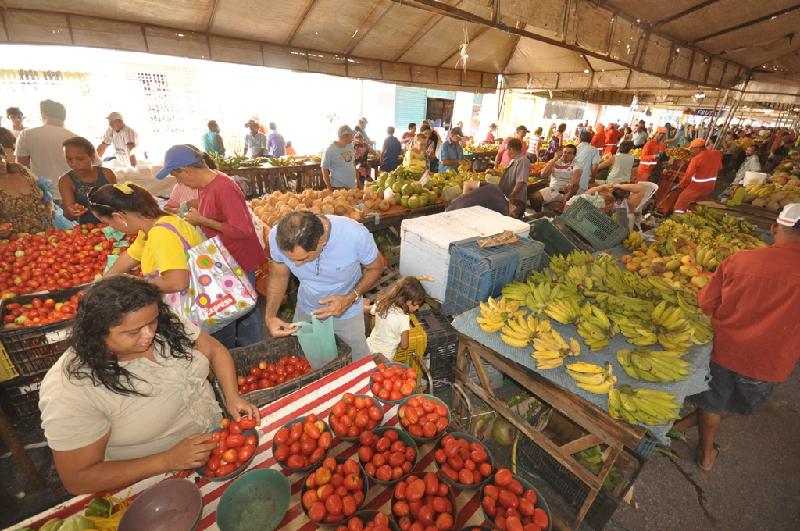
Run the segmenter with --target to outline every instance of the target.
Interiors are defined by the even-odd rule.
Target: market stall
[[[283,166],[275,166],[268,164],[262,164],[258,166],[224,170],[230,177],[240,177],[246,180],[248,185],[246,195],[251,196],[260,196],[278,190],[288,190],[292,187],[298,192],[308,189],[322,189],[322,175],[319,163],[306,164]]]

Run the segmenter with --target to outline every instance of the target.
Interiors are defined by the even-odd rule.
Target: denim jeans
[[[233,323],[230,324],[211,335],[216,339],[224,346],[229,349],[247,346],[260,342],[264,339],[264,322],[257,306],[250,312]],[[255,271],[247,273],[247,277],[255,290]]]

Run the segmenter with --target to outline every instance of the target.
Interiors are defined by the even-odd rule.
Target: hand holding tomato
[[[5,238],[9,236],[13,233],[13,225],[10,223],[3,223],[0,227],[0,238]]]
[[[204,466],[208,457],[211,453],[219,444],[218,442],[212,442],[212,434],[202,433],[189,436],[164,453],[165,459],[165,471],[194,469]]]
[[[76,203],[68,207],[65,207],[65,209],[73,218],[77,218],[86,213],[87,209],[79,204]]]
[[[227,400],[227,407],[228,411],[235,421],[240,421],[243,417],[248,417],[255,420],[255,425],[260,425],[260,413],[258,407],[239,396],[237,396]]]

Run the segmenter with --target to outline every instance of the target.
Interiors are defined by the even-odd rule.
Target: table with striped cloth
[[[272,440],[277,430],[290,420],[312,413],[326,420],[331,407],[345,393],[369,393],[369,376],[375,368],[375,363],[368,358],[343,368],[313,383],[262,408],[259,447],[255,458],[248,470],[263,468],[281,469],[272,454]],[[289,531],[310,531],[320,528],[306,517],[302,509],[300,491],[306,474],[291,474],[287,471],[283,471],[290,481],[292,495],[288,512],[277,529]],[[224,491],[235,479],[225,482],[214,482],[198,479],[197,485],[203,494],[203,515],[197,531],[216,530],[216,508]],[[468,525],[485,525],[477,490],[455,491],[457,512],[454,530],[458,530]],[[37,528],[51,518],[56,517],[64,518],[76,514],[82,514],[85,506],[94,496],[78,496],[65,503],[13,526],[8,529],[17,529],[29,525]],[[362,510],[380,510],[390,515],[390,505],[393,488],[371,483],[368,495]],[[334,438],[329,456],[357,459],[357,445]],[[433,455],[434,443],[420,446],[420,460],[414,472],[436,471]],[[130,487],[132,496],[169,477],[159,476],[138,482]],[[386,410],[383,425],[393,426],[398,423],[397,406]],[[124,496],[129,488],[124,488],[112,492],[118,496]],[[195,475],[191,474],[188,479],[196,479]]]

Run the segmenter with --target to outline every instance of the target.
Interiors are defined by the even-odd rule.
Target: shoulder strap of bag
[[[155,226],[163,227],[168,229],[177,235],[182,242],[184,247],[184,251],[188,251],[191,247],[183,236],[173,225],[166,223],[156,223]]]

